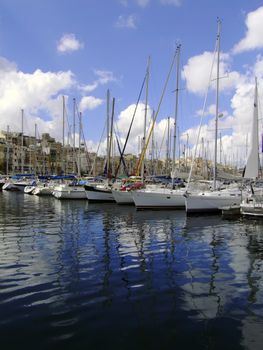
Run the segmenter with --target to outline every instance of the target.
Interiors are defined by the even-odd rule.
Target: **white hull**
[[[249,204],[251,205],[247,205],[241,206],[241,213],[242,215],[253,216],[258,216],[263,217],[263,204],[253,205]]]
[[[85,186],[85,188],[88,200],[90,201],[97,202],[115,202],[112,192],[112,190],[103,185],[97,185],[93,186]]]
[[[32,181],[30,182],[24,182],[20,181],[22,182],[15,182],[14,185],[18,190],[24,192],[25,187],[30,186],[30,183],[32,183]]]
[[[2,189],[8,191],[19,191],[19,189],[11,182],[7,182],[3,185]]]
[[[113,197],[117,204],[129,204],[134,205],[134,199],[133,201],[132,191],[125,191],[113,190],[112,193]]]
[[[24,193],[29,194],[33,194],[33,192],[36,187],[37,186],[26,186],[24,189]]]
[[[226,192],[220,191],[213,192],[207,192],[196,194],[187,194],[185,199],[186,213],[200,213],[215,212],[222,211],[222,208],[230,206],[237,205],[241,203],[241,193],[233,193],[225,191]]]
[[[114,198],[111,192],[107,193],[103,192],[100,192],[86,191],[87,197],[89,201],[104,202],[115,202]]]
[[[164,189],[148,190],[144,190],[132,191],[133,198],[136,208],[141,209],[154,208],[159,209],[163,209],[167,208],[176,209],[185,208],[185,199],[183,195],[185,191],[177,190],[173,190],[165,188]]]
[[[42,196],[51,196],[52,194],[53,188],[51,188],[47,186],[43,187],[45,186],[38,186],[33,190],[33,194],[35,195]]]
[[[242,202],[240,206],[241,208],[241,214],[243,215],[250,216],[254,216],[263,217],[263,197],[259,197],[261,198],[259,200],[252,197],[247,199],[243,201]]]
[[[84,187],[78,186],[65,186],[61,185],[63,186],[56,186],[53,191],[52,195],[58,199],[87,199],[86,191],[85,191]]]

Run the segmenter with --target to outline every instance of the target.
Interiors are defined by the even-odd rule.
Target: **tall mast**
[[[109,171],[110,157],[110,124],[110,92],[111,91],[107,90],[107,131],[106,129],[107,135],[107,151],[106,149],[107,155],[107,175]]]
[[[82,125],[82,114],[80,111],[79,116],[79,142],[78,163],[78,177],[82,176],[81,175],[81,141]]]
[[[149,79],[149,75],[150,61],[150,57],[149,55],[148,59],[146,75],[146,87],[145,100],[145,104],[144,123],[143,137],[142,144],[142,150],[143,150],[145,146],[146,134],[147,113],[148,109],[148,97]],[[141,166],[141,178],[142,182],[144,182],[144,178],[145,162],[144,158],[143,158]]]
[[[65,154],[64,150],[65,144],[65,98],[66,97],[62,96],[62,102],[63,104],[62,109],[63,107],[62,115],[63,113],[62,117],[63,121],[62,122],[62,169],[64,174],[65,172]]]
[[[75,118],[76,104],[76,100],[77,99],[73,98],[73,174],[75,174],[75,147],[76,149],[75,140],[75,134],[76,130],[75,129],[76,127],[75,122]]]
[[[177,48],[177,60],[176,79],[176,97],[175,106],[174,125],[173,144],[173,148],[172,167],[172,187],[174,188],[175,169],[175,165],[176,145],[176,135],[177,125],[178,107],[179,87],[179,75],[180,59],[180,55],[181,45],[178,45]]]
[[[166,156],[166,171],[168,175],[169,170],[169,166],[170,150],[170,117],[168,117],[167,122],[167,139]]]
[[[24,111],[25,110],[21,109],[22,125],[21,143],[21,172],[23,175],[24,171],[24,160],[23,145],[23,135],[24,129],[23,131],[24,125]]]
[[[6,136],[7,142],[7,149],[6,164],[6,175],[10,174],[9,173],[9,124],[7,127],[7,138]]]
[[[155,149],[154,144],[154,129],[152,133],[151,139],[152,143],[151,141],[151,175],[155,174],[154,173],[154,147]],[[153,110],[152,115],[152,124],[154,121],[154,113],[155,113]]]
[[[35,138],[34,153],[34,171],[36,177],[37,174],[37,124],[35,124]]]
[[[218,123],[219,103],[219,75],[220,55],[220,41],[221,25],[221,21],[218,17],[218,23],[217,42],[217,68],[216,87],[216,102],[215,121],[215,142],[214,146],[215,150],[214,155],[214,160],[213,179],[213,189],[216,189],[217,168],[217,148],[218,128]]]
[[[112,149],[113,139],[112,141],[113,135],[113,122],[114,116],[115,102],[115,98],[113,98],[112,103],[112,112],[110,124],[109,147],[109,161],[108,165],[107,174],[108,180],[111,177],[112,173],[112,169],[110,169],[110,160]]]

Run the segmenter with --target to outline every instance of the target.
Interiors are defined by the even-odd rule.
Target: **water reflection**
[[[262,225],[260,221],[239,219],[230,223],[219,216],[187,217],[183,211],[168,211],[164,212],[138,211],[133,207],[119,206],[112,204],[90,204],[86,201],[60,201],[53,198],[42,198],[15,193],[2,192],[0,196],[0,306],[1,310],[0,327],[3,344],[8,344],[9,348],[17,348],[18,344],[34,347],[40,342],[44,347],[70,345],[75,348],[89,347],[99,349],[107,347],[118,349],[176,348],[217,349],[254,349],[262,343],[255,330],[262,328],[263,305],[262,286],[262,256],[263,248]],[[10,339],[11,333],[17,336]]]

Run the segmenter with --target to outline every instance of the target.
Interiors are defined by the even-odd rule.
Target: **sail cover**
[[[250,150],[248,156],[244,177],[245,178],[256,178],[258,177],[259,169],[259,147],[258,126],[258,106],[257,101],[258,99],[257,94],[258,96],[257,87],[257,82],[255,87],[254,108],[253,115],[252,130],[251,139]]]

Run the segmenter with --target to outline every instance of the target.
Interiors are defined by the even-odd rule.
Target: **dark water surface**
[[[90,204],[86,201],[60,201],[53,198],[44,198],[3,191],[0,195],[0,345],[2,349],[197,349],[263,349],[263,220],[226,220],[218,216],[187,217],[184,211],[136,211],[134,207],[118,206],[114,204]]]

